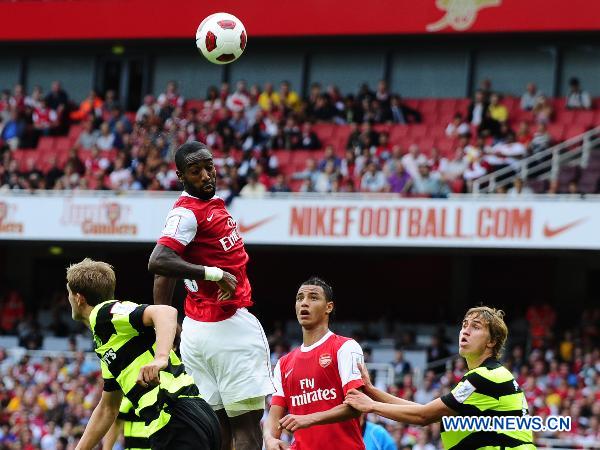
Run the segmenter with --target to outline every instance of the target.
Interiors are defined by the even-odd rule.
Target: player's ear
[[[183,173],[181,172],[177,169],[176,172],[177,178],[178,176],[179,181],[183,182]]]
[[[326,312],[329,316],[333,311],[334,307],[334,303],[330,301],[328,302],[327,303]]]

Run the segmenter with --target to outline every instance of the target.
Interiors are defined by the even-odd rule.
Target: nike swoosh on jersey
[[[277,216],[271,216],[256,222],[252,223],[248,225],[244,224],[240,219],[239,226],[238,224],[240,233],[244,234],[249,232],[269,222],[275,218]]]
[[[209,222],[213,219],[214,213],[213,213],[209,216],[207,216],[206,220]]]
[[[285,373],[284,378],[287,379],[289,375],[293,372],[293,369],[289,370],[289,371]]]
[[[586,220],[585,217],[566,224],[562,226],[558,227],[550,227],[546,222],[544,225],[543,233],[546,238],[552,238],[580,224]]]

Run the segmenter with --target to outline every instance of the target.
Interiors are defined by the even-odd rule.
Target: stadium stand
[[[259,171],[258,183],[264,184],[267,191],[368,192],[396,191],[392,179],[401,165],[409,175],[408,184],[397,193],[437,196],[470,191],[473,181],[497,169],[517,164],[525,156],[538,154],[552,145],[581,134],[600,124],[597,98],[591,110],[566,109],[564,98],[547,99],[531,110],[522,110],[518,97],[500,97],[498,108],[504,110],[508,120],[491,119],[491,109],[485,109],[482,118],[472,117],[473,101],[462,98],[401,99],[392,95],[387,101],[379,101],[367,87],[362,103],[348,96],[343,103],[324,93],[306,99],[301,110],[261,103],[260,87],[228,93],[225,86],[213,100],[185,100],[178,93],[147,96],[137,112],[125,112],[113,101],[105,103],[98,97],[85,99],[80,106],[72,104],[54,118],[43,127],[35,123],[48,116],[40,89],[20,102],[23,87],[17,86],[0,99],[0,112],[3,118],[2,143],[4,150],[0,164],[0,186],[4,189],[60,189],[171,190],[179,188],[171,156],[177,146],[190,139],[205,141],[213,150],[219,166],[219,185],[221,194],[230,198],[240,193],[249,174]],[[592,154],[586,168],[567,166],[561,168],[558,187],[530,176],[530,184],[535,191],[597,193],[600,171],[597,155]],[[384,182],[373,184],[365,174],[372,161]],[[332,169],[325,172],[324,149],[333,148]],[[305,171],[308,159],[315,159],[317,168]],[[441,179],[446,188],[435,188],[430,179]],[[246,109],[233,101],[237,96],[245,97]],[[418,173],[421,165],[429,166],[429,176]]]

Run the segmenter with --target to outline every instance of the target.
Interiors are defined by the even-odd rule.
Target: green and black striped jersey
[[[95,351],[100,359],[105,391],[121,390],[126,398],[132,403],[136,416],[143,420],[149,437],[165,426],[170,420],[170,408],[179,397],[201,397],[192,377],[185,372],[183,365],[175,353],[171,350],[168,366],[160,372],[160,382],[159,386],[145,388],[136,383],[140,368],[154,360],[156,336],[154,328],[144,326],[142,316],[147,305],[139,305],[135,303],[109,300],[94,307],[89,318],[95,345]]]
[[[135,409],[130,401],[125,396],[121,403],[118,418],[119,420],[123,421],[124,449],[129,450],[150,450],[151,447],[149,438],[144,421],[135,415]]]
[[[524,394],[513,377],[512,373],[493,358],[488,358],[478,367],[467,372],[451,392],[441,397],[444,404],[461,416],[524,416],[528,414],[528,405]],[[442,431],[441,437],[445,450],[506,449],[532,450],[536,448],[533,444],[532,431],[508,431],[504,432],[488,431]]]

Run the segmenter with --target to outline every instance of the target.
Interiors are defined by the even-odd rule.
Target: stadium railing
[[[567,164],[572,165],[578,164],[583,168],[587,167],[591,150],[596,146],[600,145],[600,127],[596,127],[582,134],[569,139],[559,144],[520,160],[517,167],[510,165],[483,176],[474,181],[472,190],[473,194],[494,192],[497,188],[511,186],[517,177],[525,179],[530,175],[534,175],[538,178],[556,180],[559,174],[560,167]]]

